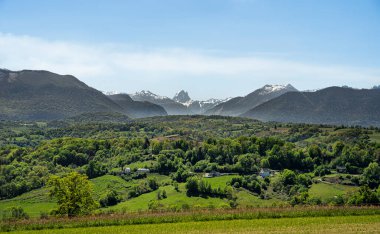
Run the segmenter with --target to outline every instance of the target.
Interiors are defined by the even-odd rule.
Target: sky
[[[291,84],[300,90],[312,90],[332,86],[349,86],[359,88],[369,88],[380,83],[380,0],[159,0],[48,0],[0,0],[0,68],[15,70],[29,69],[46,70],[61,74],[72,74],[92,87],[104,91],[114,91],[132,93],[142,90],[149,90],[155,93],[171,97],[179,90],[185,89],[193,99],[223,98],[245,95],[266,84]]]

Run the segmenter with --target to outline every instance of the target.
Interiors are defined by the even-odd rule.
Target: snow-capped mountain
[[[145,101],[160,105],[167,111],[169,115],[179,115],[198,114],[202,114],[219,104],[226,101],[231,98],[225,99],[211,99],[204,101],[192,100],[189,95],[187,91],[182,90],[178,92],[174,95],[173,99],[163,96],[158,95],[146,90],[141,91],[129,95],[133,100],[138,101]]]
[[[188,114],[188,112],[187,107],[182,104],[175,101],[165,96],[162,96],[158,95],[146,90],[142,90],[144,91],[137,92],[133,94],[130,94],[130,96],[133,100],[138,101],[144,101],[153,103],[162,106],[166,111],[169,115],[184,115]]]
[[[142,90],[142,91],[134,93],[135,94],[130,94],[129,97],[130,95],[132,99],[136,99],[137,101],[148,101],[145,99],[158,100],[163,100],[170,99],[170,98],[163,96],[158,95],[153,93],[150,91],[146,90]],[[141,100],[137,100],[138,99],[143,99]]]
[[[284,90],[292,90],[297,91],[292,85],[288,84],[289,85],[266,85],[260,89],[258,90],[260,91],[259,94],[262,95],[267,95],[271,93],[280,92],[282,92]]]
[[[225,115],[236,116],[241,114],[265,102],[282,95],[283,94],[289,92],[297,92],[298,90],[293,87],[293,86],[289,84],[287,85],[266,85],[243,97],[236,97],[224,102],[217,105],[213,108],[206,112],[206,114],[215,115]]]

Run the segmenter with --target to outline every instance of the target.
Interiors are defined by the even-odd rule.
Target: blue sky
[[[148,0],[130,1],[52,0],[48,1],[10,0],[0,0],[0,67],[12,69],[44,69],[63,74],[72,74],[95,88],[106,91],[114,90],[131,93],[145,88],[162,95],[171,96],[180,89],[186,89],[194,99],[219,98],[246,94],[265,84],[292,84],[300,90],[321,88],[333,85],[346,85],[362,88],[368,88],[380,83],[380,0],[187,0]]]

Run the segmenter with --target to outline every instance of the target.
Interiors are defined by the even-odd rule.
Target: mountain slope
[[[293,86],[289,84],[285,86],[279,85],[266,85],[243,97],[239,97],[233,98],[223,103],[222,103],[207,111],[206,114],[211,115],[218,115],[237,116],[265,102],[281,95],[288,92],[297,92],[298,90],[293,87]]]
[[[371,125],[380,126],[380,90],[372,89],[370,90],[366,89],[358,90],[350,88],[330,87],[325,89],[314,92],[290,92],[262,104],[241,115],[245,117],[249,117],[265,121],[294,122],[333,124],[358,125],[368,126]]]
[[[90,112],[123,112],[122,108],[112,101],[99,91],[88,86],[74,77],[69,75],[60,75],[46,71],[41,71],[25,70],[16,72],[3,69],[0,70],[0,119],[40,120],[48,120],[64,118]]]
[[[151,103],[146,101],[142,102],[138,101],[134,101],[129,95],[125,94],[115,94],[113,95],[108,95],[108,97],[116,103],[121,107],[122,107],[125,113],[126,114],[131,117],[138,118],[157,116],[162,116],[167,115],[167,113],[164,108],[156,104]]]

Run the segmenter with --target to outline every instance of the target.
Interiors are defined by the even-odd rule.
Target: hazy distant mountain
[[[142,102],[138,101],[134,101],[129,95],[125,94],[114,94],[112,95],[108,95],[108,97],[120,106],[122,107],[125,112],[124,113],[131,117],[135,118],[139,118],[155,116],[162,116],[167,115],[167,113],[164,108],[159,105],[151,103],[146,101]]]
[[[377,85],[373,86],[372,90],[373,89],[380,89],[380,85],[375,86]]]
[[[182,90],[175,94],[173,98],[173,100],[187,107],[189,115],[190,114],[202,114],[211,109],[217,105],[230,99],[215,99],[215,98],[204,101],[202,101],[192,100],[187,92],[183,90]]]
[[[41,71],[25,70],[16,72],[2,69],[0,71],[0,119],[42,120],[47,120],[64,118],[90,112],[123,112],[122,108],[111,100],[101,92],[88,86],[71,75],[60,75],[46,71]]]
[[[184,104],[190,102],[191,100],[191,99],[188,94],[189,93],[183,90],[179,91],[181,92],[176,93],[174,97],[173,98],[174,101]]]
[[[187,107],[182,104],[175,101],[167,97],[157,95],[149,91],[144,90],[133,94],[129,94],[132,99],[136,101],[139,101],[144,102],[144,101],[156,104],[162,106],[166,111],[169,115],[187,115],[188,113]]]
[[[162,106],[166,111],[170,115],[183,115],[202,114],[213,107],[222,102],[228,100],[211,99],[204,101],[200,101],[192,100],[189,95],[186,91],[182,90],[175,94],[175,96],[171,99],[167,97],[158,95],[151,92],[143,90],[143,91],[132,94],[130,94],[131,98],[136,101],[145,101],[153,103]]]
[[[265,121],[293,122],[312,123],[356,125],[360,125],[369,126],[369,125],[380,126],[380,90],[376,89],[356,89],[340,87],[331,87],[314,92],[289,92],[260,105],[243,114],[242,116],[249,117]]]
[[[297,92],[298,90],[293,87],[293,86],[289,84],[285,86],[281,85],[266,85],[243,97],[239,97],[233,98],[214,107],[206,112],[206,114],[211,115],[218,115],[237,116],[267,101],[277,97],[285,93],[290,92]]]

